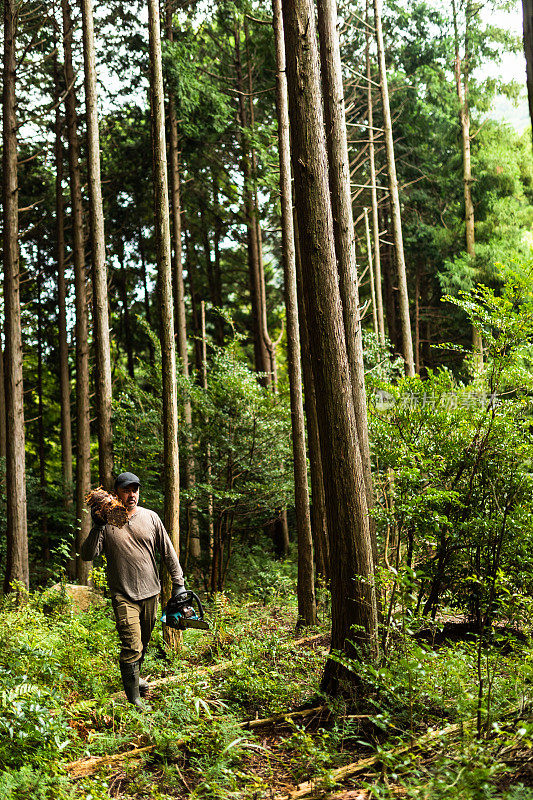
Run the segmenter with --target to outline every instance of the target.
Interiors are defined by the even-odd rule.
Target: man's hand
[[[98,513],[100,509],[96,505],[92,505],[90,509],[92,520],[95,526],[102,527],[106,525],[106,520],[102,517],[100,513]]]
[[[184,603],[187,599],[187,591],[184,585],[173,585],[172,589],[171,600],[177,603]]]

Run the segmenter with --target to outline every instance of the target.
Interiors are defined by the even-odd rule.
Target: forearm
[[[85,541],[83,543],[80,550],[80,555],[83,561],[92,561],[101,554],[103,546],[103,538],[104,526],[94,526],[91,530]]]

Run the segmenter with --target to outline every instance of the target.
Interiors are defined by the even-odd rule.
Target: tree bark
[[[304,405],[307,424],[311,486],[311,521],[316,569],[327,581],[330,577],[330,558],[325,495],[320,447],[320,439],[316,403],[316,396],[310,356],[310,349],[307,318],[304,295],[297,220],[297,216],[294,212],[294,231],[297,295],[304,393]]]
[[[321,62],[321,68],[329,170],[329,178],[336,256],[345,331],[346,348],[350,369],[352,391],[358,438],[362,461],[368,511],[372,509],[374,505],[366,398],[365,375],[358,290],[357,270],[350,179],[350,170],[347,141],[341,59],[337,29],[337,9],[336,0],[318,0],[318,22]],[[377,561],[377,549],[372,518],[370,524],[374,555]]]
[[[40,532],[42,540],[42,548],[43,560],[47,563],[50,559],[50,545],[48,533],[48,520],[45,507],[47,497],[46,474],[45,445],[44,410],[43,387],[43,320],[42,297],[42,257],[41,244],[39,240],[38,244],[37,263],[38,268],[37,283],[37,386],[38,408],[38,450],[39,472],[39,483],[40,497],[43,508],[40,515]]]
[[[365,19],[367,24],[365,33],[366,39],[365,55],[366,61],[367,95],[367,109],[368,131],[370,177],[371,189],[372,222],[374,247],[375,281],[376,293],[376,308],[380,343],[385,346],[385,329],[383,303],[379,231],[378,201],[377,196],[374,138],[373,115],[373,106],[370,57],[370,40],[371,36],[368,22],[369,0],[366,0],[366,8]]]
[[[251,150],[251,170],[253,186],[253,216],[256,228],[257,258],[259,273],[259,306],[261,330],[261,335],[268,354],[269,362],[269,369],[272,379],[271,388],[276,394],[277,385],[276,344],[272,341],[268,329],[268,321],[266,297],[266,286],[264,268],[262,241],[262,234],[260,222],[257,186],[257,155],[253,144]],[[250,120],[250,131],[253,142],[255,124],[253,82],[252,75],[252,65],[250,53],[247,17],[244,16],[244,27],[247,61],[248,97]],[[286,513],[282,512],[281,520],[286,547],[285,555],[288,553],[288,530]]]
[[[310,0],[289,0],[283,6],[292,144],[292,155],[302,268],[308,312],[310,347],[315,383],[329,531],[336,531],[331,541],[332,648],[348,655],[356,653],[350,641],[356,641],[368,658],[377,657],[377,610],[371,541],[361,456],[358,445],[349,366],[346,350],[341,300],[339,292],[327,169],[327,153],[325,139],[314,9]],[[324,690],[336,692],[340,669],[329,659],[323,681]]]
[[[205,318],[205,302],[201,301],[201,327],[202,365],[201,371],[202,381],[202,387],[206,392],[208,387],[207,368],[207,342]],[[214,535],[213,512],[213,497],[210,493],[208,496],[208,538],[209,558],[213,558]],[[211,466],[211,451],[209,441],[206,446],[206,483],[211,486],[212,471]]]
[[[379,341],[379,333],[377,309],[376,289],[375,282],[374,267],[372,253],[372,246],[369,223],[368,216],[368,208],[364,208],[365,231],[367,250],[367,254],[371,293],[371,299],[373,326],[374,334]]]
[[[296,284],[296,263],[292,206],[290,154],[290,137],[285,52],[281,0],[273,0],[273,20],[276,54],[276,98],[277,104],[282,236],[288,368],[290,392],[293,457],[294,463],[295,505],[298,541],[298,576],[297,587],[298,609],[298,626],[316,624],[316,605],[314,587],[313,552],[305,438],[305,424],[303,404],[297,293]]]
[[[127,363],[127,368],[129,376],[133,379],[135,378],[133,347],[129,308],[128,275],[125,265],[125,253],[124,242],[121,237],[117,244],[118,258],[120,265],[120,273],[118,280],[122,307],[123,329]]]
[[[214,261],[213,268],[214,290],[214,305],[218,308],[222,308],[222,283],[220,257],[220,243],[223,231],[222,220],[222,210],[220,204],[218,181],[215,169],[212,169],[213,196],[214,230]],[[221,348],[224,344],[224,320],[221,314],[217,313],[214,320],[215,330],[215,341]]]
[[[523,42],[526,65],[527,85],[529,109],[531,123],[533,126],[533,0],[522,0],[523,18]]]
[[[97,98],[92,0],[81,0],[85,87],[89,210],[92,262],[92,313],[96,367],[95,372],[95,384],[100,484],[109,491],[113,491],[113,475],[112,396],[106,257],[100,166],[100,151]]]
[[[263,334],[264,329],[261,280],[259,257],[259,250],[253,193],[252,188],[252,172],[249,149],[246,139],[246,130],[248,126],[248,119],[244,97],[245,91],[242,70],[240,47],[240,26],[236,20],[234,29],[236,81],[239,94],[239,121],[241,129],[241,165],[244,185],[243,190],[243,200],[245,221],[247,232],[247,245],[253,337],[254,341],[254,359],[256,372],[262,373],[260,381],[265,387],[270,387],[272,383],[270,355]]]
[[[178,348],[183,376],[188,380],[189,374],[185,296],[182,261],[181,224],[181,211],[178,134],[174,95],[169,89],[168,97],[169,148],[170,162],[170,187],[172,226],[174,247],[173,254],[173,267],[174,279]],[[195,465],[191,442],[192,410],[190,396],[186,392],[183,401],[183,416],[186,428],[186,450],[184,468],[184,484],[187,491],[195,487]],[[189,556],[197,560],[201,557],[200,534],[196,502],[189,500],[187,506]],[[166,13],[166,34],[169,41],[173,41],[172,12],[168,3]]]
[[[415,367],[416,373],[420,374],[420,265],[418,260],[416,264],[415,283],[415,298],[414,296],[415,310],[414,328],[415,336],[414,345]]]
[[[459,119],[461,130],[463,166],[463,176],[465,215],[465,230],[466,250],[469,257],[475,260],[475,233],[474,224],[475,220],[471,189],[472,183],[470,134],[470,118],[468,100],[469,68],[469,21],[472,15],[471,6],[471,0],[467,0],[465,12],[466,23],[465,46],[464,58],[461,60],[460,51],[456,0],[452,0],[454,32],[455,60],[454,68],[457,94],[459,105]],[[475,361],[478,367],[483,365],[483,347],[481,335],[479,329],[473,326],[472,331],[472,343]]]
[[[394,240],[398,281],[399,312],[402,338],[402,354],[404,359],[406,375],[411,376],[415,375],[406,270],[403,240],[400,203],[395,161],[393,138],[388,89],[388,84],[379,4],[381,0],[373,0],[374,6],[374,20],[377,48],[383,111],[383,119],[391,211],[392,227]]]
[[[90,468],[90,431],[89,376],[88,315],[84,244],[83,217],[79,160],[79,149],[74,74],[72,60],[72,23],[69,0],[62,0],[64,60],[66,83],[69,89],[65,96],[72,217],[72,232],[75,285],[75,297],[76,319],[75,327],[76,345],[76,480],[75,491],[77,527],[76,536],[76,577],[80,583],[86,584],[91,566],[89,562],[83,561],[79,555],[80,549],[90,530],[90,516],[85,509],[85,495],[89,491],[91,479]]]
[[[17,3],[12,0],[4,0],[3,96],[3,121],[2,186],[5,341],[5,357],[6,429],[9,433],[6,443],[6,498],[7,504],[6,541],[7,547],[4,592],[12,591],[12,581],[19,581],[28,589],[29,579],[26,492],[22,339],[20,299],[20,271],[18,233],[17,125],[15,112]]]
[[[6,408],[5,385],[4,374],[5,376],[4,353],[0,342],[0,458],[5,459],[6,457]]]
[[[56,256],[58,297],[58,316],[57,320],[58,332],[60,401],[61,426],[60,430],[63,498],[64,509],[70,509],[72,502],[72,435],[70,401],[71,396],[68,357],[66,302],[67,291],[65,276],[65,247],[63,183],[63,156],[62,125],[60,99],[61,93],[59,81],[59,70],[56,55],[53,62],[54,77],[54,100],[56,104],[55,119],[55,160],[56,168],[55,191]]]
[[[178,417],[172,286],[172,275],[165,126],[164,98],[162,68],[159,7],[158,0],[148,0],[151,105],[152,111],[152,135],[156,245],[158,269],[158,281],[161,328],[160,334],[162,362],[163,396],[164,468],[164,522],[177,553],[179,553],[179,476]],[[170,578],[165,569],[162,592],[162,603],[167,603],[171,589]],[[178,640],[171,629],[165,628],[165,638],[169,644],[176,645]]]
[[[398,317],[397,300],[398,292],[396,284],[397,273],[393,266],[392,247],[387,241],[380,238],[381,259],[382,267],[383,283],[385,291],[385,306],[388,335],[393,351],[394,355],[401,356],[402,349],[401,334],[398,329]],[[381,210],[381,229],[386,235],[389,224],[387,210],[384,205]]]

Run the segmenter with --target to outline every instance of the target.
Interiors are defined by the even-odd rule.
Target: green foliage
[[[530,378],[529,366],[533,328],[526,282],[509,282],[501,297],[482,285],[469,295],[454,301],[482,331],[486,344],[487,366],[472,385],[462,385],[446,370],[430,373],[426,379],[401,379],[396,385],[373,383],[386,393],[388,407],[373,411],[371,419],[384,501],[376,513],[379,530],[388,541],[390,563],[398,570],[402,552],[406,553],[406,567],[416,571],[416,608],[434,613],[441,599],[467,611],[478,621],[492,616],[500,592],[498,575],[503,572],[518,592],[528,592],[532,582],[533,544],[531,537],[533,440],[531,434],[531,408],[528,393]]]

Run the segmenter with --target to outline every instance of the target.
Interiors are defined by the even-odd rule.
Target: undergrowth
[[[328,620],[304,636],[318,635],[314,642],[296,645],[292,571],[286,565],[269,574],[272,590],[260,593],[251,584],[213,598],[207,605],[211,631],[188,631],[178,652],[166,652],[158,625],[144,668],[151,679],[177,676],[151,694],[152,713],[140,715],[124,702],[118,670],[118,646],[108,599],[78,614],[66,596],[51,597],[49,592],[29,594],[18,604],[6,596],[0,608],[0,800],[79,800],[190,798],[194,800],[264,798],[302,781],[313,780],[325,797],[334,789],[334,769],[377,753],[380,761],[350,782],[374,798],[397,798],[399,786],[405,796],[422,800],[533,799],[532,777],[524,766],[533,748],[533,724],[527,714],[532,673],[533,653],[527,641],[512,646],[492,639],[481,644],[474,638],[435,647],[417,640],[415,626],[394,631],[386,656],[378,666],[352,662],[346,666],[357,675],[355,689],[333,702],[320,718],[295,718],[280,726],[248,731],[239,726],[241,721],[326,703],[318,689],[327,649]],[[144,746],[153,747],[142,759],[107,767],[95,776],[72,780],[65,769],[66,763],[89,756],[101,756]],[[415,745],[420,735],[455,724],[457,731],[419,748]],[[226,666],[219,671],[208,671],[218,664]]]

